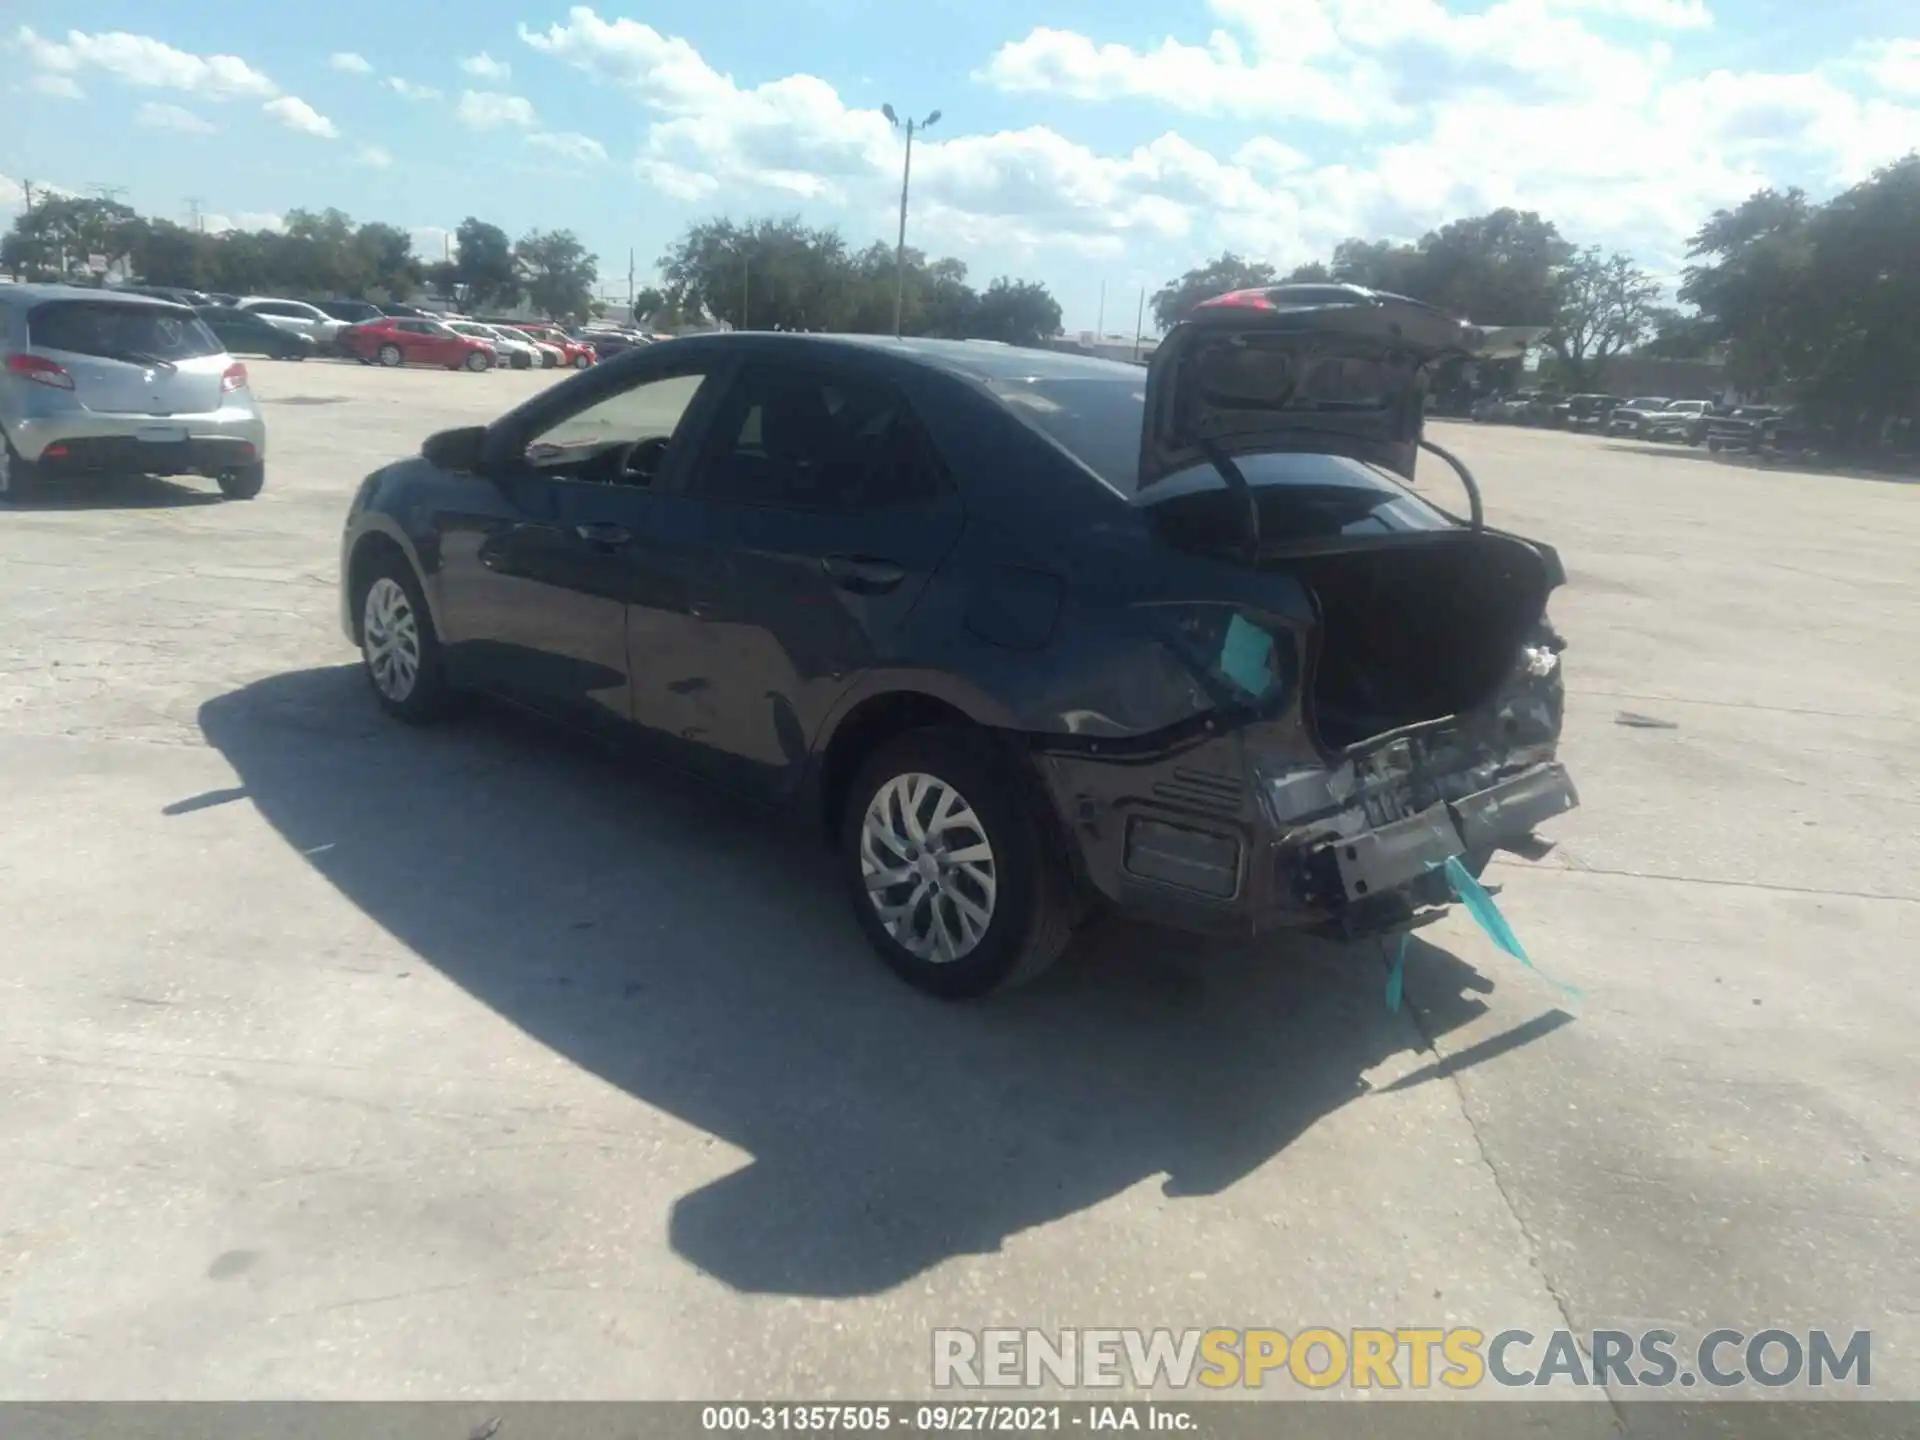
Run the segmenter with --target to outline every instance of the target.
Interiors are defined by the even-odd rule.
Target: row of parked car
[[[1798,414],[1789,407],[1758,405],[1727,407],[1705,400],[1676,400],[1659,396],[1619,397],[1603,394],[1562,395],[1548,391],[1524,391],[1487,398],[1473,405],[1470,416],[1476,423],[1525,425],[1594,432],[1620,438],[1702,445],[1713,451],[1797,448]]]
[[[125,291],[189,305],[231,353],[295,360],[328,353],[388,367],[415,364],[478,372],[499,368],[586,369],[599,359],[656,339],[643,332],[608,326],[567,329],[553,323],[466,315],[395,302],[380,305],[368,301],[223,295],[172,287],[125,287]]]

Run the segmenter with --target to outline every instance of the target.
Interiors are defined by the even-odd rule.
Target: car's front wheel
[[[1073,912],[1071,884],[1053,846],[1046,845],[1038,801],[988,735],[942,728],[909,732],[884,745],[864,764],[849,793],[840,836],[841,859],[851,900],[869,941],[895,973],[919,989],[949,999],[975,998],[1038,976],[1058,957],[1070,936]]]
[[[386,343],[380,346],[375,354],[380,365],[390,368],[398,367],[403,363],[404,355],[398,344]]]
[[[449,693],[441,669],[439,643],[429,611],[408,563],[396,553],[379,556],[363,573],[357,600],[361,649],[365,673],[379,703],[389,713],[407,723],[420,724],[438,718],[446,708]]]

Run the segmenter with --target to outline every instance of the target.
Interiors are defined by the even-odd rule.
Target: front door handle
[[[839,587],[858,594],[880,594],[889,592],[898,587],[906,576],[905,568],[891,561],[871,557],[837,555],[824,558],[822,564],[826,574]]]
[[[583,540],[596,545],[614,547],[629,544],[633,538],[632,532],[626,527],[613,522],[599,521],[584,523],[576,526],[575,533]]]

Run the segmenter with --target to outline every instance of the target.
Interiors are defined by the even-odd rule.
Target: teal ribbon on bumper
[[[1467,869],[1457,855],[1435,864],[1443,869],[1453,894],[1498,948],[1515,958],[1525,967],[1568,996],[1577,998],[1582,994],[1577,988],[1552,979],[1534,965],[1494,898]],[[1410,935],[1402,934],[1390,967],[1386,989],[1387,1009],[1394,1014],[1399,1011],[1404,989],[1404,966]]]

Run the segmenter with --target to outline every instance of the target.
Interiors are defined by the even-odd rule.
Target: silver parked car
[[[263,485],[266,431],[245,370],[189,307],[156,299],[78,287],[24,284],[0,286],[0,500],[17,498],[29,489],[75,475],[126,473],[208,476],[232,499],[251,499]]]
[[[348,322],[330,315],[313,305],[303,301],[254,296],[240,298],[235,308],[255,315],[266,322],[290,333],[306,335],[323,351],[331,350],[340,332],[347,327]]]

